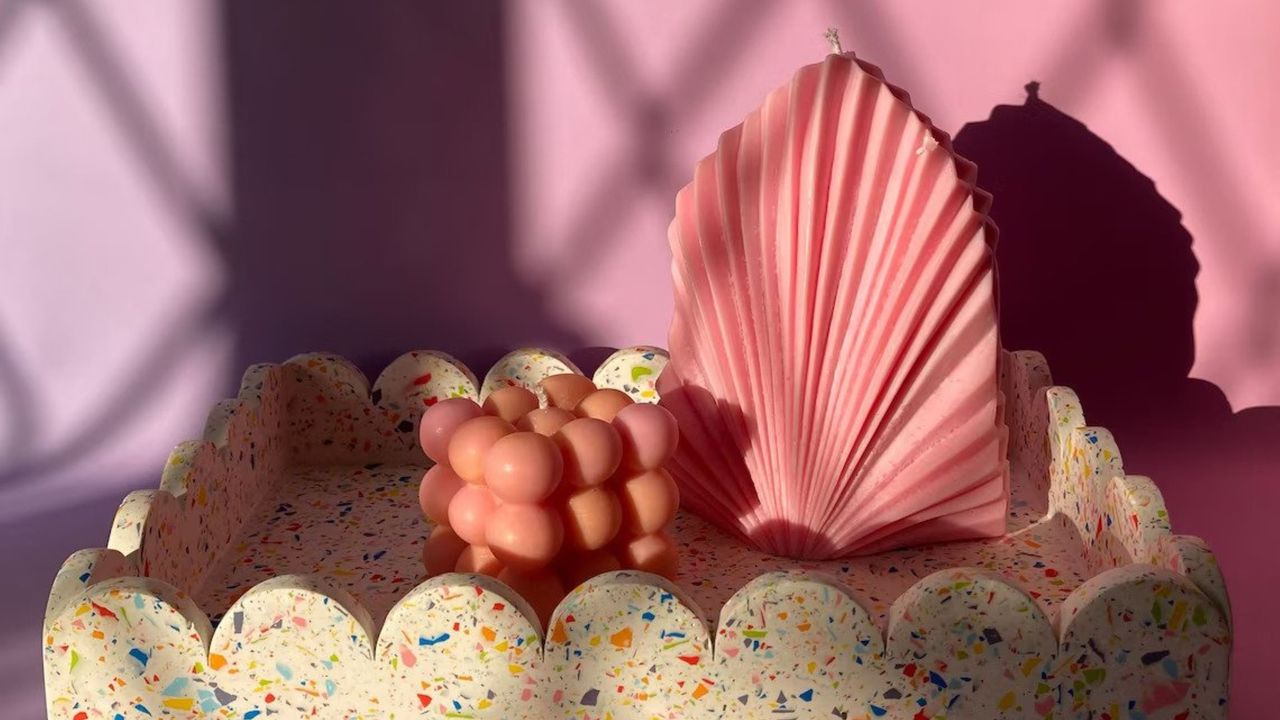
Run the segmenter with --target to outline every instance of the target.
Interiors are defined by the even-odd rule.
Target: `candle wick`
[[[824,38],[830,43],[831,52],[834,54],[842,54],[844,53],[837,29],[832,26],[825,31]]]

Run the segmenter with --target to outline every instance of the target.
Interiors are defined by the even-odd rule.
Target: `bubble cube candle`
[[[430,575],[454,571],[494,576],[522,594],[545,622],[567,591],[599,573],[634,568],[674,579],[678,550],[665,529],[674,517],[679,504],[678,487],[663,466],[677,448],[678,428],[671,413],[654,404],[635,403],[625,392],[598,388],[584,376],[565,374],[546,377],[538,386],[547,405],[525,387],[513,386],[491,393],[482,405],[466,397],[440,401],[424,413],[418,433],[423,451],[436,464],[424,474],[418,496],[424,515],[436,525],[424,547],[423,560]]]

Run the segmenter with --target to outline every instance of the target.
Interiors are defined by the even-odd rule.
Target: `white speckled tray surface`
[[[1200,540],[1172,534],[1159,492],[1147,478],[1125,475],[1119,452],[1106,430],[1087,427],[1073,392],[1052,386],[1043,359],[1034,353],[1005,354],[1001,373],[1012,470],[1009,528],[1003,537],[823,562],[801,562],[763,555],[693,515],[679,514],[672,531],[682,551],[678,582],[627,571],[599,577],[569,594],[543,633],[522,599],[491,578],[454,574],[426,580],[420,550],[430,527],[420,514],[416,489],[427,464],[416,447],[416,424],[423,408],[446,396],[482,396],[506,384],[534,385],[544,375],[579,370],[553,351],[522,350],[505,357],[481,382],[446,354],[423,351],[403,355],[372,383],[341,357],[310,355],[248,370],[239,396],[212,411],[204,439],[179,445],[167,465],[160,490],[134,492],[122,504],[105,549],[80,551],[67,560],[54,583],[46,616],[45,671],[49,717],[430,717],[717,718],[731,712],[746,717],[1225,717],[1230,639],[1229,603],[1213,556]],[[594,373],[597,382],[651,402],[666,353],[639,346],[617,352]]]
[[[375,619],[384,618],[395,602],[426,578],[421,561],[422,544],[431,527],[422,517],[418,504],[418,484],[428,465],[387,465],[372,463],[366,466],[290,469],[272,484],[273,494],[264,500],[229,553],[222,557],[193,598],[216,622],[240,595],[258,583],[281,574],[314,574],[350,593],[366,607]],[[917,581],[943,568],[966,566],[985,568],[1026,589],[1051,620],[1067,596],[1089,576],[1077,528],[1064,516],[1047,518],[1024,502],[1016,502],[1010,515],[1010,532],[1004,537],[831,561],[807,562],[769,556],[746,546],[697,516],[681,512],[672,530],[682,551],[678,585],[697,606],[707,624],[714,625],[720,608],[749,580],[768,571],[794,569],[814,570],[838,577],[883,629],[892,602]]]

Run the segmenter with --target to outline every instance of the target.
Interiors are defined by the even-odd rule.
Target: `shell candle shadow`
[[[987,121],[967,125],[954,139],[957,152],[979,164],[978,182],[996,198],[990,213],[1001,232],[996,254],[1000,273],[1000,320],[1003,345],[1009,349],[1036,348],[1046,355],[1060,380],[1078,390],[1102,420],[1126,405],[1136,388],[1152,388],[1185,379],[1195,357],[1191,322],[1197,302],[1195,277],[1199,267],[1192,250],[1192,237],[1181,224],[1181,214],[1159,194],[1153,183],[1081,123],[1039,98],[1038,84],[1031,83],[1025,105],[996,107]],[[1084,293],[1100,298],[1094,311],[1080,312]],[[1046,282],[1054,283],[1054,291],[1046,291]]]
[[[1189,376],[1196,350],[1192,324],[1198,302],[1193,238],[1181,222],[1181,213],[1163,197],[1153,182],[1083,124],[1042,99],[1034,82],[1023,106],[997,106],[987,120],[966,125],[955,138],[956,150],[979,165],[979,182],[996,197],[990,214],[1002,232],[999,245],[1001,334],[1005,348],[1039,348],[1053,367],[1055,382],[1076,388],[1088,411],[1089,424],[1109,426],[1124,449],[1125,472],[1149,475],[1159,484],[1176,528],[1205,538],[1216,551],[1231,590],[1237,656],[1253,658],[1276,654],[1268,639],[1280,631],[1271,600],[1280,577],[1269,551],[1238,528],[1270,526],[1280,495],[1272,477],[1280,464],[1280,407],[1257,407],[1235,413],[1217,385]],[[1254,697],[1261,699],[1266,663],[1233,665],[1231,710],[1250,717]]]

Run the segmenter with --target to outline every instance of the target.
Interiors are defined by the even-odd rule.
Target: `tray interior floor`
[[[284,574],[315,574],[358,597],[379,624],[397,600],[426,578],[420,554],[430,526],[419,512],[417,490],[424,467],[412,465],[371,465],[363,467],[295,468],[284,474],[250,520],[241,538],[219,558],[195,600],[216,622],[239,596],[259,582]],[[1008,535],[988,540],[960,542],[835,561],[805,562],[770,556],[747,547],[696,516],[680,513],[672,530],[682,553],[678,584],[713,628],[720,609],[732,594],[756,576],[772,570],[806,568],[838,576],[883,628],[892,602],[919,579],[941,569],[964,566],[985,568],[1030,591],[1052,622],[1062,601],[1088,577],[1080,537],[1072,524],[1061,515],[1045,519],[1015,490]],[[1027,487],[1015,477],[1014,487]]]

